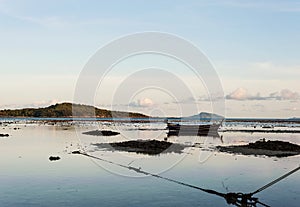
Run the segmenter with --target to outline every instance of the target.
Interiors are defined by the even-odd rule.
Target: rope
[[[228,193],[226,194],[222,193],[212,190],[203,188],[193,185],[189,184],[169,178],[165,177],[159,175],[144,171],[140,168],[139,168],[128,166],[118,163],[111,161],[85,153],[83,153],[79,151],[75,151],[71,153],[74,154],[79,154],[85,156],[105,162],[124,168],[134,171],[141,174],[148,175],[161,179],[178,184],[184,186],[199,190],[207,193],[216,195],[225,198],[228,204],[232,204],[238,206],[244,206],[245,204],[248,206],[256,206],[256,202],[266,207],[270,207],[269,206],[260,202],[257,198],[252,198],[253,195],[262,191],[278,182],[292,174],[300,170],[300,166],[289,172],[285,174],[277,179],[262,187],[252,193],[247,194],[239,193]]]
[[[273,181],[260,188],[252,193],[249,194],[252,195],[253,195],[258,193],[273,185],[287,177],[296,172],[299,170],[300,170],[300,166],[291,171],[287,173]]]
[[[136,172],[141,174],[148,175],[161,179],[178,184],[184,186],[192,188],[203,191],[208,193],[217,195],[223,197],[225,197],[226,194],[220,193],[216,191],[208,189],[206,189],[193,185],[189,184],[179,181],[175,180],[165,177],[155,174],[144,171],[139,168],[128,166],[118,163],[111,161],[85,153],[77,152],[76,150],[76,152],[72,154],[79,154],[95,159],[122,167]]]

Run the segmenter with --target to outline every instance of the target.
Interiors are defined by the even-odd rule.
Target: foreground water
[[[100,150],[90,144],[140,139],[152,139],[163,140],[166,136],[163,123],[150,124],[94,123],[82,123],[71,126],[69,122],[51,125],[40,122],[17,122],[1,126],[0,133],[9,133],[10,137],[0,139],[0,161],[1,165],[0,176],[0,206],[8,207],[29,206],[148,206],[229,206],[223,198],[153,177],[144,175],[107,163],[90,159],[84,156],[69,154],[74,150],[83,149],[91,155],[98,156],[111,161],[135,167],[139,167],[143,170],[187,183],[225,193],[230,192],[252,192],[299,165],[299,156],[284,158],[245,156],[222,153],[215,150],[215,146],[248,143],[262,138],[287,141],[300,145],[300,134],[245,133],[221,132],[222,137],[169,137],[168,141],[196,146],[186,148],[183,154],[161,154],[157,156],[151,156],[132,153]],[[271,206],[299,206],[300,198],[300,187],[299,183],[300,173],[296,173],[275,185],[256,195],[260,201]],[[97,128],[118,130],[122,134],[112,137],[98,137],[85,135],[81,133]],[[51,155],[60,156],[61,160],[54,162],[48,160]]]

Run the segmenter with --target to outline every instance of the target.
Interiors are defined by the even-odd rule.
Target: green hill
[[[88,117],[111,118],[124,118],[128,117],[133,118],[147,118],[148,116],[138,113],[126,112],[116,111],[112,111],[104,109],[101,109],[91,106],[79,104],[65,103],[59,103],[61,104],[50,105],[52,106],[41,108],[30,108],[10,110],[8,109],[0,110],[0,117],[57,117]]]

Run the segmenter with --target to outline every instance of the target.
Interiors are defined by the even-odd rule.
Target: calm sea
[[[110,151],[96,148],[92,143],[105,143],[141,139],[150,139],[165,140],[166,136],[165,123],[161,122],[153,123],[131,123],[111,122],[91,120],[87,121],[79,120],[75,122],[59,120],[55,123],[48,120],[26,119],[1,119],[0,133],[8,133],[10,137],[0,138],[0,207],[53,206],[163,206],[217,206],[229,206],[222,197],[191,188],[151,176],[147,176],[119,166],[98,160],[94,160],[81,155],[69,154],[73,151],[80,149],[90,154],[112,162],[134,167],[175,180],[223,193],[234,192],[240,192],[245,193],[252,192],[296,167],[300,165],[300,156],[284,158],[236,155],[218,152],[214,146],[221,145],[244,144],[263,138],[271,140],[282,140],[300,144],[300,133],[258,133],[220,132],[220,137],[200,137],[194,136],[168,137],[167,141],[189,145],[194,145],[194,147],[187,147],[181,154],[171,153],[152,156],[126,152]],[[300,200],[300,171],[265,190],[255,195],[262,202],[270,206],[299,206]],[[261,128],[271,124],[254,122],[250,123],[239,122],[235,123],[225,123],[223,129],[254,128]],[[120,135],[109,137],[90,136],[81,133],[96,129],[104,129],[122,132]],[[270,127],[289,129],[298,129],[298,125],[278,123]],[[48,161],[49,156],[59,156],[61,160],[53,162]]]

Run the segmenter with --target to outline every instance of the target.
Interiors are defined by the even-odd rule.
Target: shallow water
[[[176,180],[225,193],[230,192],[252,192],[299,165],[299,156],[284,158],[275,158],[235,155],[218,152],[213,148],[217,145],[228,145],[252,142],[262,138],[289,141],[300,145],[300,134],[290,134],[238,133],[228,132],[222,133],[222,139],[209,137],[169,137],[167,141],[188,144],[196,144],[197,147],[186,148],[183,154],[162,154],[158,156],[150,156],[132,153],[98,150],[93,147],[90,143],[97,143],[121,141],[137,139],[154,139],[163,140],[166,136],[163,123],[149,124],[126,124],[96,123],[71,125],[67,124],[62,124],[51,126],[38,122],[28,123],[20,122],[1,127],[0,132],[10,134],[9,138],[0,138],[0,161],[1,165],[0,176],[0,206],[89,206],[209,206],[229,206],[223,198],[190,188],[153,177],[146,176],[114,165],[78,155],[68,154],[74,150],[83,149],[90,154],[115,162],[135,167],[139,167],[143,170]],[[299,206],[300,181],[300,171],[255,196],[261,201],[271,206]],[[121,135],[110,137],[97,137],[81,134],[84,132],[98,128],[121,131]],[[60,156],[61,160],[54,162],[47,160],[51,155]],[[153,130],[137,130],[145,127]],[[15,126],[21,129],[14,130]]]

